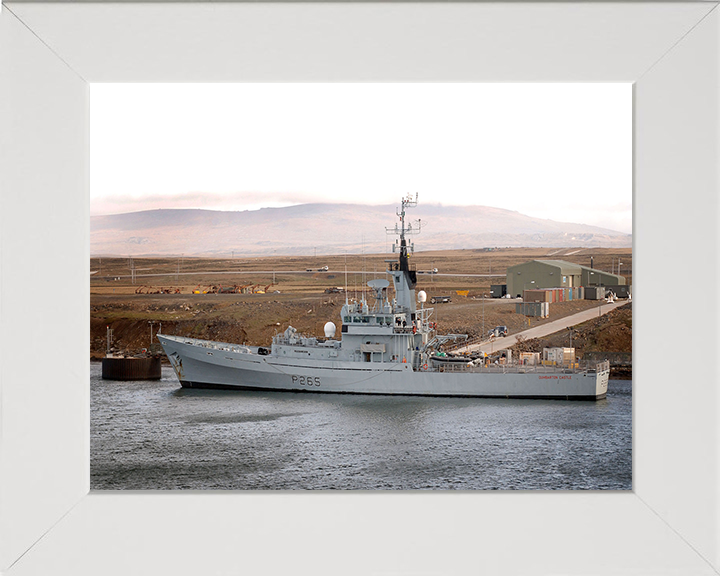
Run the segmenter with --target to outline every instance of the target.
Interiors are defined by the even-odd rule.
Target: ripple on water
[[[162,381],[124,383],[101,380],[99,363],[91,365],[91,485],[93,489],[193,489],[256,490],[329,489],[410,490],[540,489],[545,490],[588,489],[631,490],[631,414],[632,390],[631,381],[611,381],[607,400],[596,402],[533,401],[461,398],[434,398],[200,390],[180,388],[171,370],[164,369]]]

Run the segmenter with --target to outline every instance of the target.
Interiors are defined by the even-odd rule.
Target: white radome
[[[418,292],[417,297],[418,302],[423,303],[425,303],[427,299],[427,295],[426,292],[421,290],[421,291]]]
[[[324,329],[325,337],[328,338],[333,338],[336,332],[336,325],[332,322],[328,322],[324,325]]]

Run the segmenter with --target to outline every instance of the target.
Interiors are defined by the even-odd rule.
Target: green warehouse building
[[[547,288],[602,286],[610,286],[625,285],[625,277],[560,260],[534,260],[528,262],[509,267],[506,274],[507,293],[513,297],[522,296],[523,290]]]

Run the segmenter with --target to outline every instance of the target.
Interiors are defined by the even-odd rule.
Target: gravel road
[[[548,335],[608,313],[618,307],[626,304],[628,300],[619,300],[612,303],[603,302],[598,308],[593,308],[550,322],[501,338],[497,338],[485,343],[471,345],[455,350],[458,353],[477,351],[482,351],[488,353],[498,350],[509,348],[516,344],[518,335],[527,339],[543,337]]]

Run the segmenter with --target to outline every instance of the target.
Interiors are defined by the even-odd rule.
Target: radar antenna
[[[375,292],[374,296],[376,301],[373,308],[374,311],[378,311],[382,306],[383,295],[383,291],[387,289],[389,285],[389,281],[386,279],[374,279],[366,283]]]
[[[420,219],[406,224],[406,208],[417,207],[418,196],[417,192],[414,198],[409,194],[401,200],[401,208],[395,211],[400,220],[400,225],[396,224],[394,228],[386,228],[387,235],[395,235],[400,237],[393,245],[393,252],[400,251],[401,269],[403,261],[407,264],[408,250],[414,253],[414,245],[406,242],[405,236],[421,233],[422,223]]]

